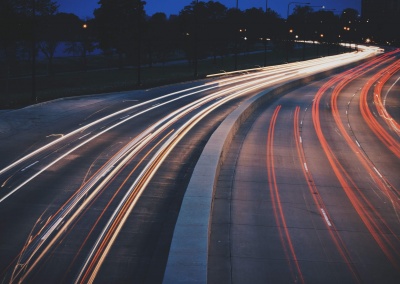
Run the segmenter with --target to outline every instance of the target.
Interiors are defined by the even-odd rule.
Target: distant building
[[[400,34],[399,30],[400,24],[400,0],[362,0],[362,6],[361,4],[363,22],[366,26],[365,27],[365,33],[370,35],[374,40],[381,43],[396,44],[398,45],[400,41]]]

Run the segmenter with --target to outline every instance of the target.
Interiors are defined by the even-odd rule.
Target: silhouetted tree
[[[135,62],[136,56],[139,49],[140,52],[140,36],[143,29],[144,31],[144,7],[146,3],[145,1],[135,0],[99,0],[100,7],[94,11],[96,26],[98,30],[98,36],[100,47],[104,50],[114,50],[119,55],[121,68],[123,65],[123,57],[129,58],[130,62]]]
[[[152,65],[153,61],[165,63],[166,60],[169,54],[173,53],[174,45],[173,43],[176,38],[176,32],[172,27],[171,22],[169,21],[164,13],[155,13],[148,21],[148,32],[146,33],[147,51],[150,66]]]
[[[195,55],[199,58],[204,58],[208,56],[213,56],[215,61],[218,55],[222,57],[226,53],[229,37],[225,30],[229,29],[226,20],[227,7],[218,2],[211,1],[205,2],[198,2],[194,1],[189,5],[184,7],[179,13],[179,17],[181,32],[185,39],[184,50],[189,61],[194,59]]]
[[[244,24],[246,31],[246,33],[247,43],[251,44],[255,44],[255,43],[260,40],[258,39],[264,36],[265,22],[265,12],[260,8],[252,8],[244,11]]]
[[[6,57],[7,73],[12,72],[12,67],[20,59],[32,56],[32,52],[37,52],[37,48],[28,48],[31,42],[41,36],[42,31],[38,27],[41,22],[45,21],[45,17],[52,15],[56,12],[58,7],[55,1],[47,0],[0,0],[0,48]],[[33,8],[35,8],[35,15],[33,15]]]
[[[222,58],[227,54],[228,48],[229,39],[225,32],[228,27],[226,21],[227,7],[218,2],[208,1],[205,6],[204,14],[200,14],[199,27],[199,32],[200,40],[205,43],[203,45],[209,48],[205,49],[213,56],[215,65],[217,57],[218,55]]]

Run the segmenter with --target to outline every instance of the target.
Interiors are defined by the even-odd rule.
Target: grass
[[[36,76],[36,91],[37,103],[64,97],[92,94],[96,94],[146,88],[195,79],[193,66],[184,61],[178,64],[167,64],[163,66],[141,67],[141,81],[139,86],[137,68],[130,68],[122,69],[114,68],[83,71],[73,71],[79,64],[76,58],[55,59],[54,70],[64,70],[70,72],[57,73],[51,76],[41,75]],[[32,103],[32,79],[28,72],[26,77],[0,79],[0,109],[15,108],[23,107]],[[234,70],[235,62],[235,56],[228,56],[224,58],[198,60],[198,78],[203,78],[208,74],[219,73],[223,70],[228,71]],[[264,65],[265,55],[263,51],[256,53],[242,53],[237,56],[237,70],[253,68]],[[269,51],[267,55],[267,66],[285,63],[285,54],[281,51]],[[305,51],[306,59],[327,55],[328,49],[321,46],[319,51],[312,46],[308,46]],[[289,61],[297,61],[302,59],[304,55],[302,49],[291,51]],[[93,66],[102,60],[101,56],[88,57],[88,64]],[[45,70],[45,63],[37,63],[41,68],[39,74]]]

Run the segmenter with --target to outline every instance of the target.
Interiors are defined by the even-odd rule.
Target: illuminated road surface
[[[165,262],[167,244],[160,244],[164,239],[152,231],[170,236],[171,228],[163,224],[173,223],[192,168],[202,146],[220,121],[243,100],[267,87],[309,74],[372,56],[376,51],[367,50],[358,53],[272,67],[244,75],[171,86],[126,94],[72,99],[50,103],[3,114],[1,124],[0,198],[1,232],[0,241],[2,257],[0,263],[1,278],[3,282],[68,282],[84,283],[96,281],[117,282],[129,279],[141,281],[161,281],[163,268],[159,263]],[[162,261],[156,260],[160,254]]]
[[[217,188],[212,219],[208,269],[208,283],[398,283],[400,276],[400,144],[398,115],[400,66],[399,53],[383,56],[345,72],[292,91],[254,115],[242,128],[236,137],[221,174]]]

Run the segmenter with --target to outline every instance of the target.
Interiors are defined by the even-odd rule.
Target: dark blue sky
[[[79,16],[80,18],[93,17],[93,11],[98,5],[98,0],[56,0],[59,5],[59,11],[64,12],[73,13]],[[152,15],[157,12],[163,12],[168,15],[173,14],[178,14],[181,9],[192,2],[192,0],[146,0],[145,10],[148,15]],[[353,8],[357,10],[361,13],[361,0],[306,0],[297,2],[307,2],[311,3],[310,6],[320,6],[324,5],[327,9],[335,9],[338,13],[347,8]],[[268,0],[268,7],[277,12],[284,18],[286,18],[288,3],[294,1],[288,0]],[[239,9],[244,10],[253,7],[260,8],[260,7],[264,9],[266,4],[266,0],[238,0],[239,5]],[[231,8],[236,6],[236,0],[220,0],[219,2],[225,5],[226,7]],[[294,4],[290,5],[291,11],[295,4]],[[319,8],[313,7],[314,11]]]

